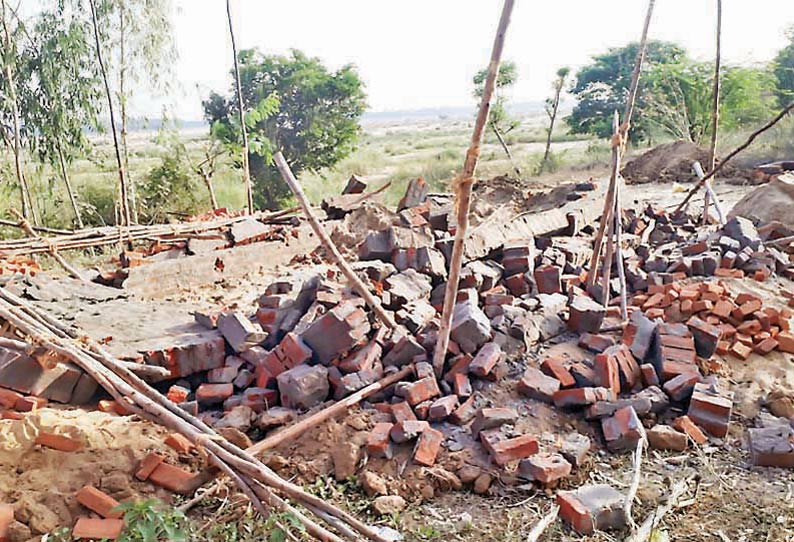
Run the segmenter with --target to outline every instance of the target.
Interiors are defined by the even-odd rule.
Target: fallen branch
[[[464,246],[467,234],[472,190],[484,129],[488,119],[491,99],[494,91],[499,70],[505,37],[514,5],[514,0],[505,0],[493,46],[488,71],[470,144],[466,156],[463,170],[453,183],[453,189],[457,198],[456,203],[457,227],[450,262],[441,320],[433,357],[433,365],[436,376],[440,378],[443,371],[450,338],[451,325],[458,289]]]
[[[642,457],[644,448],[646,444],[646,438],[644,435],[638,442],[633,458],[634,475],[625,499],[623,512],[627,522],[633,531],[637,528],[632,515],[632,506],[638,490],[641,474]]]
[[[31,225],[32,229],[37,232],[54,234],[59,235],[66,235],[74,233],[74,230],[67,230],[57,229],[40,226],[35,226]],[[0,219],[0,225],[18,228],[22,228],[19,222],[15,222],[10,220]]]
[[[548,527],[555,521],[558,516],[560,508],[555,504],[548,513],[536,523],[531,530],[527,537],[526,542],[536,542]]]
[[[741,152],[750,146],[758,136],[770,129],[786,116],[790,112],[794,109],[794,102],[791,102],[771,120],[763,126],[752,133],[745,142],[731,152],[715,167],[708,172],[688,193],[682,202],[677,207],[674,214],[680,213],[684,207],[697,192],[708,180],[712,178],[732,159]]]
[[[301,521],[309,535],[323,541],[341,542],[341,538],[304,515],[291,505],[287,500],[332,517],[333,521],[322,520],[329,526],[341,523],[362,537],[379,542],[386,540],[374,530],[346,512],[305,491],[298,486],[284,480],[250,454],[224,439],[203,422],[167,399],[126,368],[124,363],[108,354],[101,345],[59,322],[51,316],[3,288],[0,288],[0,317],[34,342],[70,360],[86,372],[116,400],[132,412],[181,434],[195,445],[204,449],[214,465],[227,474],[260,512],[266,514],[271,510],[292,514]]]
[[[691,478],[676,482],[672,487],[664,503],[659,505],[654,511],[650,513],[637,530],[630,535],[624,542],[647,542],[651,536],[652,532],[660,523],[666,514],[678,506],[679,501],[686,491]]]
[[[277,152],[273,159],[282,177],[297,198],[300,205],[311,226],[324,248],[331,253],[337,265],[356,291],[372,309],[375,314],[384,325],[391,329],[396,329],[397,325],[392,316],[386,312],[378,299],[374,296],[356,273],[350,266],[326,232],[312,211],[310,204],[300,185],[288,165],[281,152]]]
[[[338,415],[361,402],[365,398],[397,382],[401,381],[414,372],[414,366],[410,365],[354,393],[315,413],[247,448],[246,452],[252,455],[257,455],[265,451],[276,447],[301,435],[325,421]]]

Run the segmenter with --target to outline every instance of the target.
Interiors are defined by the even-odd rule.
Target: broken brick
[[[36,437],[34,443],[41,446],[64,452],[74,452],[80,450],[82,447],[82,443],[74,439],[67,436],[48,432],[40,432]]]
[[[487,446],[494,462],[499,466],[503,466],[511,462],[526,458],[538,452],[539,448],[538,441],[534,438],[528,435],[521,435],[521,436],[505,439],[500,439]]]
[[[405,397],[409,405],[414,406],[440,395],[440,391],[436,379],[432,376],[416,381],[408,386]]]
[[[525,372],[518,384],[518,389],[519,393],[531,398],[545,402],[552,403],[554,399],[554,395],[560,388],[560,382],[556,379],[546,375],[540,370],[530,367]]]
[[[538,292],[542,294],[553,294],[561,292],[561,273],[558,267],[551,265],[546,265],[536,268],[533,275],[537,286]]]
[[[234,391],[233,384],[229,383],[211,384],[204,383],[199,386],[196,391],[196,400],[202,404],[214,404],[221,403],[228,398],[233,395]]]
[[[650,447],[659,450],[684,451],[687,447],[688,441],[686,435],[667,425],[658,424],[647,431],[648,442]]]
[[[610,486],[600,484],[583,486],[574,491],[561,491],[557,493],[556,500],[560,508],[559,515],[565,521],[577,532],[583,534],[592,534],[595,530],[622,529],[626,523],[626,519],[623,509],[625,498],[622,494]]]
[[[664,391],[675,401],[682,401],[691,395],[693,389],[696,383],[700,381],[701,377],[700,373],[696,371],[695,372],[683,373],[667,381],[663,387]]]
[[[598,333],[603,323],[606,310],[603,306],[595,301],[591,298],[583,295],[575,296],[569,307],[570,314],[568,322],[569,329],[573,331],[580,332]]]
[[[703,444],[709,440],[699,427],[693,422],[689,416],[684,415],[675,419],[672,424],[674,428],[685,434],[697,444]]]
[[[619,451],[636,448],[637,443],[644,437],[644,430],[642,425],[636,412],[632,406],[626,406],[616,411],[613,416],[602,420],[602,428],[608,449],[612,451]]]
[[[459,405],[458,397],[455,395],[450,395],[438,399],[431,404],[428,414],[428,421],[442,421],[449,417],[457,408]]]
[[[194,474],[173,465],[161,461],[155,468],[148,477],[148,480],[157,485],[175,493],[186,494],[191,492],[194,488],[196,478]]]
[[[571,473],[572,467],[570,463],[560,454],[546,453],[539,453],[531,457],[522,460],[519,465],[519,471],[521,475],[529,479],[534,480],[544,485],[553,485],[561,479],[566,477]]]
[[[308,410],[326,400],[329,393],[329,371],[321,365],[312,366],[300,365],[280,374],[277,378],[279,391],[282,405],[288,408]]]
[[[569,370],[565,367],[565,363],[560,358],[546,358],[541,364],[541,371],[547,375],[559,381],[560,387],[565,388],[573,387],[576,382]]]
[[[693,390],[687,415],[694,422],[715,437],[723,438],[727,435],[733,401],[733,392],[721,389],[714,385],[705,383],[697,383]]]
[[[491,373],[491,372],[498,362],[502,360],[505,356],[498,344],[494,343],[488,343],[483,346],[471,362],[469,366],[469,372],[477,376],[484,377]]]
[[[593,387],[586,387],[584,388],[579,388],[560,390],[554,394],[554,404],[558,407],[580,407],[590,405],[600,401],[610,401],[615,400],[616,396],[614,392],[610,389],[601,387],[597,388]]]
[[[390,430],[390,438],[396,443],[405,443],[416,438],[424,431],[430,427],[427,421],[419,420],[407,420],[395,423]]]
[[[164,443],[171,448],[181,454],[188,454],[194,447],[193,443],[183,435],[179,433],[172,433],[165,439]]]
[[[367,444],[367,449],[368,453],[371,457],[388,458],[392,457],[390,434],[393,424],[385,422],[375,423],[375,425],[368,435]]]
[[[108,540],[115,540],[119,538],[125,525],[123,519],[109,519],[99,518],[79,517],[72,530],[72,538],[77,539]]]
[[[611,337],[604,335],[587,333],[583,333],[580,337],[578,344],[581,347],[589,351],[596,353],[600,353],[615,344],[615,340]]]
[[[150,453],[141,461],[135,474],[135,477],[141,481],[146,481],[158,465],[164,461],[164,457],[156,453]]]
[[[80,504],[104,518],[110,518],[117,519],[122,517],[123,513],[114,509],[119,506],[119,502],[108,495],[92,486],[87,485],[80,489],[76,495],[76,499]]]
[[[507,423],[514,423],[518,417],[517,411],[511,408],[495,407],[491,408],[482,408],[476,413],[475,420],[471,427],[471,433],[473,438],[477,438],[480,432],[483,431],[496,428]]]
[[[788,423],[769,427],[748,429],[748,445],[752,464],[758,466],[765,466],[787,468],[794,467],[794,431]]]
[[[426,428],[420,435],[414,450],[413,457],[413,461],[417,464],[428,467],[432,467],[434,465],[444,439],[444,435],[440,431],[430,428]]]

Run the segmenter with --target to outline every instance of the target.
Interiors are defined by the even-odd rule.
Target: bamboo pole
[[[720,225],[725,225],[726,221],[725,215],[720,202],[716,194],[713,190],[712,184],[708,182],[704,184],[706,192],[714,206],[717,212]],[[697,161],[693,163],[693,169],[698,179],[704,179],[705,174],[700,163]]]
[[[229,30],[233,52],[236,94],[239,112],[239,118],[242,140],[242,160],[241,164],[246,191],[248,213],[253,214],[254,208],[248,155],[249,149],[247,130],[245,124],[244,106],[242,92],[236,43],[231,12],[231,0],[226,0],[226,7]]]
[[[131,225],[131,220],[128,196],[128,190],[124,167],[119,146],[112,96],[107,76],[107,73],[102,55],[96,11],[95,0],[89,0],[95,43],[95,52],[102,76],[107,100],[110,119],[110,129],[113,139],[119,178],[120,200],[122,216],[121,223],[126,226]]]
[[[709,168],[713,170],[716,165],[716,150],[718,134],[720,91],[721,47],[722,11],[722,0],[716,0],[717,8],[716,40],[715,69],[712,96],[712,113],[711,124],[712,130],[710,144]],[[711,182],[707,181],[705,185],[707,189],[704,198],[704,207],[702,219],[703,224],[709,223],[709,209],[712,199]]]
[[[627,285],[622,247],[622,210],[621,189],[619,181],[616,188],[614,219],[615,226],[615,253],[620,289],[619,297],[620,301],[621,319],[625,322],[628,318]]]
[[[618,177],[620,164],[620,155],[621,151],[619,115],[615,109],[613,116],[612,162],[612,169],[610,177],[610,185],[613,189],[611,194],[612,200],[607,200],[606,205],[611,207],[603,220],[607,223],[607,233],[606,237],[607,241],[602,280],[602,303],[605,307],[608,306],[611,295],[611,289],[610,285],[611,277],[612,258],[614,249],[613,239],[615,235],[616,225],[620,221],[619,216],[620,210],[618,205],[617,198],[619,187]]]
[[[747,140],[726,156],[717,166],[712,169],[689,191],[684,199],[675,210],[674,214],[679,213],[690,200],[705,183],[712,178],[732,159],[751,145],[756,138],[773,127],[794,109],[794,101],[787,105],[772,119],[749,135]]]
[[[359,403],[365,398],[391,385],[404,379],[414,372],[414,365],[409,365],[386,377],[315,413],[246,449],[249,454],[256,455],[290,441],[323,422],[340,414]]]
[[[241,489],[250,499],[251,489],[256,488],[263,492],[261,499],[266,505],[278,510],[291,513],[295,511],[279,494],[304,505],[309,510],[316,510],[343,522],[363,537],[380,542],[386,540],[381,535],[346,512],[282,479],[254,457],[219,436],[203,422],[175,405],[128,370],[117,359],[112,357],[97,343],[89,339],[80,340],[81,334],[75,330],[70,330],[49,315],[0,287],[0,317],[39,344],[68,358],[88,373],[118,401],[133,412],[181,433],[193,443],[204,448],[219,468],[224,463],[232,470]],[[339,542],[340,538],[310,521],[304,521],[307,531],[318,539]]]
[[[350,266],[326,232],[312,211],[309,201],[288,165],[281,152],[277,152],[273,159],[282,177],[294,194],[311,226],[321,243],[331,254],[337,265],[356,291],[372,309],[380,321],[390,329],[396,329],[397,325],[393,318],[383,307],[380,302],[369,290],[356,273]]]
[[[453,183],[453,187],[456,197],[457,228],[450,263],[440,327],[433,357],[433,364],[436,375],[440,377],[443,370],[449,343],[451,324],[457,294],[464,247],[469,223],[469,215],[472,190],[484,129],[487,123],[492,98],[499,70],[506,33],[514,5],[514,0],[505,0],[493,45],[488,71],[470,144],[465,159],[463,170]]]
[[[624,152],[628,139],[634,107],[636,100],[641,72],[647,46],[647,37],[654,7],[656,0],[649,0],[645,18],[640,42],[630,85],[628,98],[624,109],[623,122],[620,126],[620,136],[619,140],[620,154]],[[594,242],[593,253],[591,257],[586,284],[588,290],[594,286],[597,279],[597,272],[603,241],[604,234],[609,224],[610,208],[614,201],[616,177],[614,183],[610,177],[610,183],[608,187],[604,208],[597,233]]]

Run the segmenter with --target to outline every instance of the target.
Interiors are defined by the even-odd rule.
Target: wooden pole
[[[414,372],[414,365],[409,365],[390,375],[319,411],[261,441],[246,449],[246,452],[252,455],[256,455],[290,441],[325,421],[343,413],[360,402],[365,398],[397,382],[401,381]]]
[[[791,102],[780,111],[776,116],[761,127],[749,135],[747,140],[730,153],[715,167],[710,171],[689,191],[684,199],[675,210],[674,214],[679,213],[690,200],[705,183],[712,178],[733,158],[751,145],[756,138],[773,127],[794,109],[794,102]]]
[[[710,145],[710,155],[709,168],[713,170],[716,165],[716,149],[718,137],[719,110],[720,94],[721,44],[722,12],[722,0],[716,0],[717,8],[716,43],[715,64],[715,68],[712,97],[712,117],[711,119],[712,129]],[[709,220],[709,209],[711,201],[711,181],[707,181],[705,185],[707,189],[704,198],[704,207],[702,221],[706,225]]]
[[[469,215],[472,190],[484,129],[487,123],[492,98],[499,69],[506,33],[514,5],[514,0],[505,0],[493,45],[488,71],[470,144],[466,156],[463,170],[453,183],[453,187],[456,197],[457,228],[451,258],[440,327],[433,357],[433,364],[436,375],[440,377],[443,370],[450,337],[451,323],[457,294],[464,247],[469,223]]]
[[[619,141],[621,155],[625,149],[631,124],[631,120],[638,91],[639,81],[647,47],[647,37],[654,7],[656,0],[649,0],[642,33],[631,81],[628,98],[624,110],[623,122],[620,126],[620,136]],[[598,275],[597,270],[605,231],[610,221],[610,206],[614,204],[615,184],[617,176],[614,183],[611,177],[607,192],[604,209],[594,243],[586,284],[588,290],[594,285]]]
[[[726,221],[725,214],[719,200],[716,195],[711,184],[707,182],[705,185],[706,192],[714,206],[717,212],[720,225],[725,225]],[[700,163],[697,161],[693,163],[693,169],[698,179],[704,179],[705,174]]]
[[[608,306],[611,295],[611,289],[610,285],[611,277],[612,258],[614,249],[613,238],[615,235],[616,223],[620,223],[617,215],[621,212],[617,205],[618,185],[618,180],[617,178],[620,165],[620,155],[621,149],[619,115],[617,111],[614,111],[613,118],[612,163],[612,169],[610,179],[610,185],[613,189],[611,194],[612,200],[605,203],[610,206],[610,211],[602,221],[607,222],[606,249],[606,253],[604,259],[604,263],[602,285],[602,303],[605,307]]]
[[[103,79],[110,119],[110,129],[113,139],[119,178],[119,184],[120,200],[122,216],[121,223],[125,226],[129,226],[131,222],[127,185],[124,166],[119,146],[112,96],[108,80],[102,53],[96,11],[95,0],[89,0],[89,4],[91,13],[97,60],[100,67],[100,71]]]
[[[627,284],[621,243],[622,241],[622,210],[621,189],[619,181],[616,188],[614,220],[615,224],[615,251],[616,263],[620,286],[620,291],[619,295],[620,301],[621,319],[625,322],[628,318]]]
[[[311,226],[321,243],[331,254],[337,265],[357,292],[373,310],[380,321],[390,329],[396,329],[397,325],[392,316],[385,311],[380,302],[369,290],[356,273],[350,266],[326,232],[312,211],[309,201],[280,151],[272,157],[282,177],[292,191],[299,203]]]
[[[244,106],[241,85],[239,66],[235,36],[233,27],[230,0],[226,0],[226,6],[229,29],[233,53],[236,91],[239,113],[239,120],[242,138],[242,163],[243,179],[246,187],[247,205],[248,213],[252,214],[254,208],[248,156],[249,150],[247,131],[245,124],[244,113]]]

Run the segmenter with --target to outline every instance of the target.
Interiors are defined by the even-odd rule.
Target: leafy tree
[[[547,137],[545,151],[540,167],[541,173],[548,162],[550,154],[552,135],[561,99],[561,94],[570,71],[570,67],[562,67],[556,73],[556,78],[552,86],[554,94],[553,98],[548,98],[545,103],[545,111],[549,119],[549,126],[547,130]]]
[[[713,63],[695,62],[684,58],[681,62],[670,64],[657,64],[647,73],[643,115],[646,121],[663,132],[674,137],[701,144],[711,132],[712,91],[714,68]],[[774,80],[768,71],[750,67],[728,67],[723,70],[719,122],[719,128],[729,131],[764,120],[774,112]]]
[[[622,110],[626,101],[639,44],[632,43],[623,47],[610,49],[605,53],[594,56],[592,63],[580,69],[576,75],[576,82],[572,91],[578,102],[567,121],[573,133],[592,134],[604,138],[612,137],[612,115],[615,110]],[[648,41],[645,60],[643,67],[644,73],[660,64],[672,64],[680,62],[685,56],[685,50],[677,44],[661,41]],[[631,137],[635,140],[647,139],[649,132],[649,122],[644,117],[645,98],[642,90],[644,75],[640,81],[641,88],[635,106],[635,114],[632,121]]]
[[[488,118],[488,124],[511,162],[513,162],[512,154],[504,138],[507,134],[519,126],[520,122],[516,119],[510,116],[506,109],[507,99],[504,92],[515,84],[518,72],[516,64],[511,61],[505,61],[500,65]],[[473,79],[474,85],[474,95],[478,100],[482,99],[485,84],[488,74],[488,68],[484,68],[475,74]],[[515,172],[520,176],[521,172],[514,163]]]
[[[23,109],[23,117],[26,126],[30,127],[29,143],[41,162],[51,165],[59,174],[65,185],[77,224],[82,229],[83,223],[75,192],[70,181],[68,165],[77,157],[86,154],[91,145],[85,134],[85,127],[97,127],[97,117],[100,109],[101,83],[94,60],[91,39],[84,22],[79,16],[79,2],[59,2],[50,10],[42,10],[33,26],[32,41],[26,54],[30,77],[28,84],[30,89],[28,101]]]
[[[363,85],[354,67],[347,65],[332,73],[320,61],[294,49],[289,55],[264,55],[255,49],[241,50],[238,56],[246,126],[249,136],[249,165],[255,188],[255,202],[258,207],[277,208],[291,195],[272,162],[272,154],[280,149],[295,172],[314,171],[333,166],[353,151],[360,131],[359,119],[366,107]],[[227,97],[213,92],[203,103],[205,118],[210,123],[212,135],[224,143],[241,149],[241,130],[235,126],[238,108],[233,86]]]
[[[776,94],[782,107],[794,100],[794,26],[791,26],[786,33],[790,43],[777,54],[773,62],[773,72],[776,79]]]

